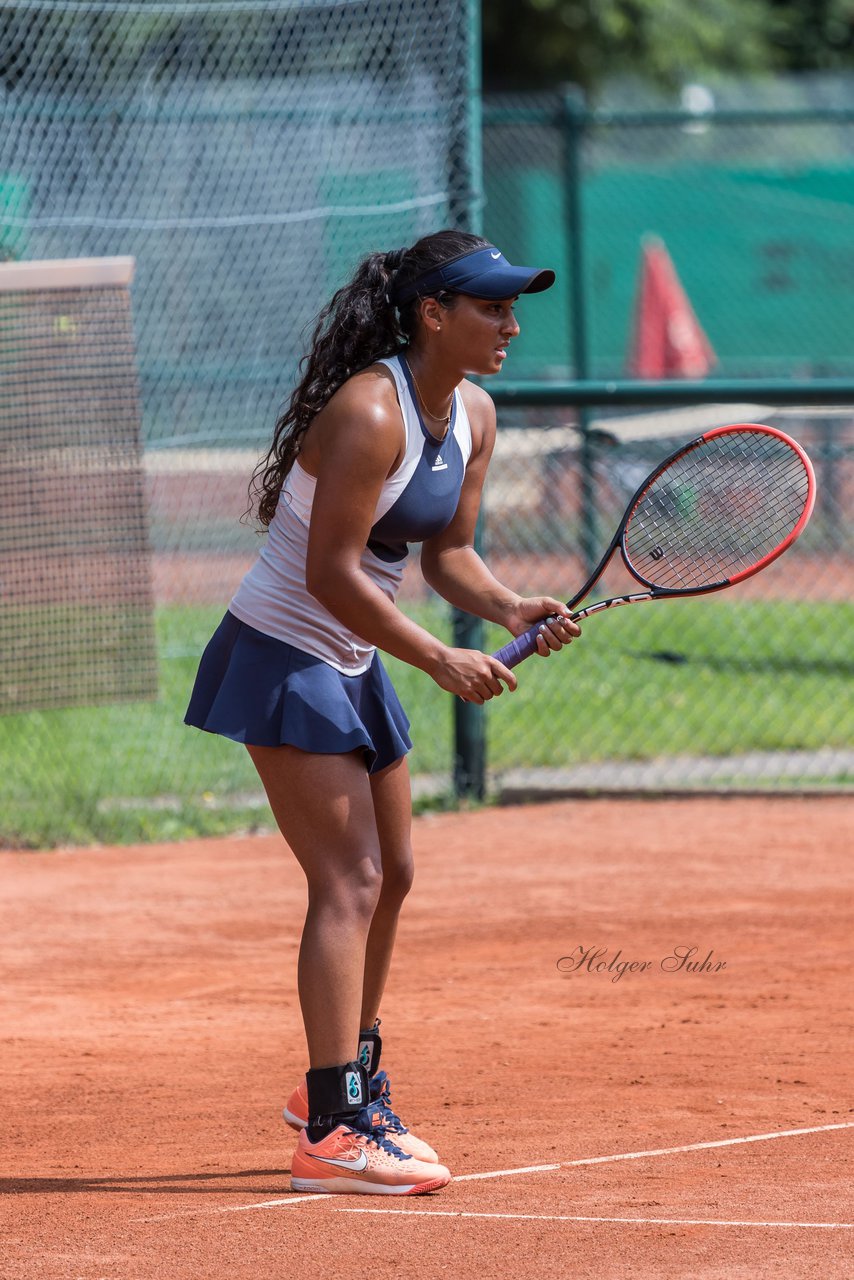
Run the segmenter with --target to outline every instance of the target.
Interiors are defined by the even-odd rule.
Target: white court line
[[[307,1204],[328,1199],[334,1198],[333,1193],[301,1193],[290,1197],[242,1205],[208,1208],[190,1209],[173,1213],[142,1217],[134,1221],[149,1222],[166,1221],[186,1217],[217,1215],[227,1213],[243,1212],[262,1209],[276,1208],[287,1205]]]
[[[596,1217],[592,1216],[454,1211],[356,1207],[334,1206],[334,1212],[370,1214],[390,1213],[399,1215],[494,1219],[604,1223],[648,1225],[692,1225],[738,1227],[841,1229],[854,1229],[854,1223],[839,1223],[739,1220],[721,1220],[661,1218]]]
[[[523,1167],[455,1176],[452,1181],[457,1182],[505,1177],[530,1173],[558,1170],[564,1166],[561,1162],[557,1163]],[[611,1157],[603,1157],[608,1160]]]
[[[453,1178],[455,1182],[501,1177],[532,1172],[547,1171],[624,1160],[647,1158],[776,1139],[854,1127],[854,1121],[773,1132],[664,1148],[625,1153],[618,1153],[551,1164],[464,1175]]]
[[[485,1180],[624,1160],[648,1158],[662,1156],[838,1130],[854,1128],[854,1121],[787,1130],[636,1152],[618,1153],[563,1162],[460,1175],[453,1178],[454,1183],[477,1180]],[[186,1216],[202,1216],[250,1211],[293,1205],[304,1205],[334,1198],[330,1193],[302,1193],[291,1197],[235,1206],[223,1206],[211,1209],[185,1210],[172,1214],[160,1215],[138,1219],[140,1221],[163,1221]],[[565,1220],[624,1221],[620,1219],[580,1219]],[[850,1224],[810,1224],[816,1226],[822,1225],[846,1227]],[[369,1212],[392,1212],[393,1210],[374,1209]],[[779,1222],[765,1225],[787,1225]],[[641,1221],[639,1218],[625,1221]],[[411,1210],[416,1213],[425,1211]]]
[[[762,1134],[704,1142],[668,1148],[581,1159],[562,1163],[562,1167],[572,1167],[621,1160],[636,1159],[688,1152],[777,1139],[787,1137],[845,1129],[854,1128],[854,1121],[812,1127],[770,1132]]]

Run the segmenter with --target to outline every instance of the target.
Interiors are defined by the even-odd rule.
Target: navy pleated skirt
[[[369,670],[359,676],[344,676],[324,661],[263,633],[227,613],[203,653],[184,723],[249,745],[272,746],[288,744],[312,753],[335,754],[362,749],[368,771],[376,773],[410,751],[409,721],[377,653]]]

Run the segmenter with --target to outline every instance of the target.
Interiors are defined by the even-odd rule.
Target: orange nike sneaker
[[[405,1195],[426,1193],[446,1186],[451,1180],[450,1172],[442,1165],[420,1161],[406,1154],[377,1127],[368,1127],[367,1108],[353,1117],[364,1129],[341,1124],[316,1143],[311,1142],[306,1128],[301,1131],[291,1167],[291,1185],[293,1190],[329,1194],[360,1194]]]
[[[403,1153],[421,1161],[438,1164],[439,1158],[436,1152],[424,1141],[409,1131],[392,1109],[388,1075],[383,1071],[379,1071],[369,1080],[370,1104],[365,1110],[369,1113],[372,1129],[381,1126],[387,1133],[391,1140]],[[308,1101],[306,1085],[304,1079],[290,1097],[283,1111],[284,1120],[295,1130],[304,1130],[308,1123]]]

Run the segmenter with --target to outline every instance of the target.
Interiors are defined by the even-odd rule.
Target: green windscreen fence
[[[575,148],[580,177],[583,289],[590,378],[626,375],[642,240],[651,235],[663,240],[717,358],[713,377],[854,377],[854,352],[848,336],[854,327],[854,112],[772,114],[760,120],[746,115],[693,121],[621,113],[567,117],[554,104],[506,99],[488,103],[484,112],[485,228],[490,237],[520,259],[554,266],[562,285],[527,317],[513,377],[565,377],[573,374],[569,281],[567,147]]]

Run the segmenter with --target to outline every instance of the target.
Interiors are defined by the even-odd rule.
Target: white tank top
[[[361,557],[361,569],[394,602],[411,542],[420,542],[443,530],[454,516],[471,448],[470,424],[459,391],[455,392],[449,429],[443,441],[438,441],[427,431],[419,413],[409,370],[402,356],[381,360],[394,376],[405,432],[405,452],[401,464],[384,483],[377,504],[370,536]],[[265,544],[230,603],[229,611],[248,625],[322,659],[345,675],[359,675],[368,669],[374,657],[375,647],[350,631],[306,590],[306,558],[316,480],[302,468],[297,458],[286,478]]]

